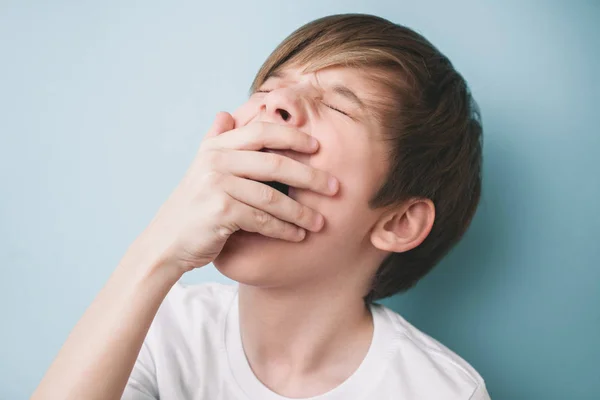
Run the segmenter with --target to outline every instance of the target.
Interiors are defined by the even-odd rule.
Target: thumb
[[[221,111],[216,114],[215,118],[211,127],[207,134],[205,136],[206,138],[215,137],[227,131],[234,129],[235,125],[235,121],[232,115],[227,112]]]

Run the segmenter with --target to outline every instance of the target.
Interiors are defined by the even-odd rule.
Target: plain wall
[[[384,302],[462,356],[482,374],[494,399],[592,399],[600,393],[600,292],[598,199],[600,194],[597,154],[599,147],[600,2],[358,1],[290,1],[186,2],[168,1],[42,2],[6,0],[0,3],[0,320],[0,399],[25,399],[31,394],[68,334],[136,236],[140,233],[183,175],[217,110],[233,110],[245,100],[250,83],[263,60],[288,33],[310,20],[333,13],[350,12],[373,13],[416,29],[447,54],[469,83],[482,110],[485,133],[484,194],[470,231],[454,251],[412,291]],[[186,282],[227,281],[211,265],[183,277]]]

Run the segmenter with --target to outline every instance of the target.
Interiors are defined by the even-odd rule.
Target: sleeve
[[[485,384],[481,383],[475,390],[469,399],[470,400],[491,400],[486,388]]]
[[[156,370],[154,360],[146,340],[144,342],[141,349],[123,394],[120,400],[159,400],[156,378]]]

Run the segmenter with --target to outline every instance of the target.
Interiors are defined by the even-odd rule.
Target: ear
[[[434,223],[435,215],[435,207],[433,203],[430,199],[412,199],[399,206],[398,206],[383,214],[377,222],[371,232],[371,243],[377,248],[384,251],[397,253],[409,251],[422,243],[430,232]]]

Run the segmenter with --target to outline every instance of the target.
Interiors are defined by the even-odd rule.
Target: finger
[[[274,153],[251,151],[225,151],[220,154],[218,159],[213,167],[221,173],[228,174],[259,181],[277,181],[296,188],[306,189],[329,196],[336,194],[339,187],[337,179],[325,172],[301,163],[291,158]]]
[[[294,242],[302,241],[306,235],[306,231],[304,229],[278,219],[264,211],[260,210],[238,201],[237,200],[234,209],[233,207],[232,217],[235,224],[238,228],[247,232],[259,233],[261,235],[277,239],[281,239]]]
[[[306,206],[301,204],[280,192],[265,184],[229,175],[225,176],[221,184],[224,191],[235,199],[254,208],[264,211],[277,218],[314,232],[318,232],[323,227],[324,219],[322,215]]]
[[[212,125],[208,132],[205,136],[205,138],[210,138],[215,137],[223,133],[234,129],[235,122],[232,116],[227,112],[222,112],[217,113],[214,120]]]
[[[222,148],[242,150],[259,150],[266,148],[281,150],[292,150],[304,153],[313,153],[317,151],[319,146],[317,139],[310,135],[297,129],[285,125],[263,122],[254,122],[246,126],[230,130],[222,134],[213,144]]]

